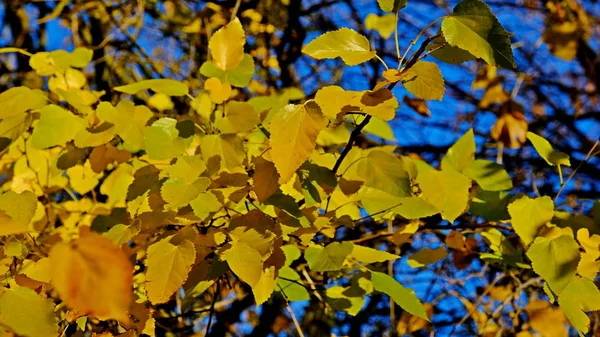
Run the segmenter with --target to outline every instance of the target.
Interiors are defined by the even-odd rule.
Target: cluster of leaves
[[[153,335],[159,306],[177,297],[181,312],[207,312],[199,297],[212,289],[211,315],[222,284],[237,278],[250,289],[258,306],[276,295],[291,303],[317,297],[330,309],[357,315],[370,295],[382,292],[412,316],[428,322],[432,314],[411,289],[398,283],[393,272],[382,272],[383,263],[401,257],[386,250],[410,241],[412,234],[428,230],[425,220],[437,216],[451,224],[468,215],[478,220],[469,234],[453,231],[437,249],[425,249],[409,256],[409,266],[419,269],[447,257],[448,251],[468,255],[470,250],[466,234],[483,236],[490,251],[479,256],[486,262],[532,270],[543,278],[550,303],[556,300],[572,325],[583,334],[589,327],[588,311],[600,310],[600,292],[593,281],[600,270],[600,204],[596,202],[590,216],[572,214],[556,206],[549,196],[510,195],[512,180],[500,163],[475,157],[477,147],[472,129],[449,148],[437,169],[419,158],[399,155],[392,146],[360,148],[353,144],[360,132],[378,134],[388,129],[400,104],[390,89],[399,83],[420,100],[442,100],[445,84],[438,64],[421,60],[428,55],[450,64],[479,59],[494,67],[515,67],[509,35],[482,0],[462,0],[451,15],[441,18],[441,29],[410,56],[408,49],[395,69],[387,67],[372,90],[356,91],[325,85],[309,100],[293,90],[241,100],[236,99],[254,75],[254,57],[243,52],[247,37],[241,21],[235,17],[210,36],[210,58],[199,69],[205,79],[203,91],[192,93],[186,83],[170,79],[152,79],[112,88],[123,95],[116,105],[100,99],[104,93],[90,90],[84,70],[92,60],[93,50],[82,48],[34,53],[9,47],[0,51],[25,54],[33,71],[47,79],[47,91],[18,85],[0,94],[1,166],[4,175],[0,205],[3,282],[0,298],[0,324],[5,330],[29,337],[55,336],[74,324],[83,332],[108,319],[131,333]],[[366,37],[348,27],[321,35],[304,46],[303,52],[316,59],[340,58],[350,67],[378,57]],[[390,232],[390,245],[372,248],[359,242],[337,240],[337,233],[358,226],[367,218],[383,224],[402,218],[406,223]],[[569,155],[554,150],[547,140],[526,130],[514,136],[512,129],[498,125],[496,140],[508,146],[529,139],[541,157],[562,175],[561,166],[570,166]],[[188,114],[164,113],[173,110],[174,100],[189,100],[193,110]],[[397,14],[405,2],[379,0],[380,9]],[[514,244],[497,227],[509,222],[520,240]],[[348,142],[340,153],[328,146],[342,138]],[[326,289],[315,288],[314,277],[325,278]],[[372,17],[368,26],[390,25]]]

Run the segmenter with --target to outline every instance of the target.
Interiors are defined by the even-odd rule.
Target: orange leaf
[[[123,321],[128,321],[127,311],[132,301],[133,275],[133,267],[125,253],[108,239],[94,232],[84,233],[80,238],[68,243],[58,243],[52,248],[50,255],[52,270],[52,277],[51,282],[67,305],[83,314],[95,316],[100,319],[115,319]]]

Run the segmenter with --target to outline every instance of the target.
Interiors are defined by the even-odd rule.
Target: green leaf
[[[385,192],[395,197],[406,197],[411,196],[411,183],[409,175],[404,166],[402,160],[393,155],[380,150],[373,150],[368,153],[367,157],[357,162],[357,169],[358,175],[364,178],[365,186],[374,188]]]
[[[437,262],[445,258],[448,254],[444,247],[438,247],[440,248],[433,249],[429,248],[425,248],[411,255],[408,260],[408,265],[413,268],[423,267],[430,264]]]
[[[191,183],[186,182],[183,178],[171,178],[164,182],[161,188],[161,196],[169,205],[169,207],[176,208],[182,207],[188,204],[197,197],[201,192],[205,192],[208,186],[211,184],[211,180],[205,177],[201,177]]]
[[[474,180],[483,189],[489,191],[499,191],[512,189],[513,185],[512,180],[502,165],[496,163],[488,160],[477,159],[464,172],[464,174]]]
[[[200,73],[208,78],[215,77],[223,82],[227,82],[236,87],[246,87],[249,83],[255,71],[255,65],[252,56],[248,54],[245,54],[239,66],[234,69],[225,71],[219,68],[211,61],[207,61],[203,63],[200,69]]]
[[[328,303],[336,310],[340,311],[344,311],[350,315],[354,316],[360,312],[365,303],[363,294],[352,291],[352,287],[333,286],[326,290],[326,295],[328,299]]]
[[[132,84],[116,87],[115,86],[114,90],[132,95],[134,95],[141,91],[149,89],[153,90],[154,92],[161,93],[165,94],[169,96],[183,96],[187,94],[189,90],[185,84],[175,80],[169,79],[151,79],[149,80],[143,80]]]
[[[341,242],[343,243],[334,242],[325,247],[317,246],[311,246],[304,252],[304,256],[311,270],[317,272],[340,270],[346,258],[353,250],[353,244],[349,242]]]
[[[96,113],[97,117],[103,120],[111,123],[115,125],[115,132],[127,143],[137,149],[144,149],[144,129],[147,123],[153,115],[152,111],[148,107],[141,105],[137,106],[131,101],[121,100],[115,108],[109,102],[100,102],[97,108]]]
[[[35,89],[33,90],[22,86],[21,86],[8,89],[0,94],[0,119],[4,119],[23,114],[24,113],[30,110],[39,110],[47,104],[47,99],[44,93],[40,90]]]
[[[42,149],[60,145],[64,145],[69,141],[73,140],[76,134],[87,126],[86,120],[56,105],[48,105],[41,109],[40,113],[41,117],[34,129],[32,135],[32,145],[37,148]]]
[[[471,201],[469,210],[473,215],[482,217],[489,221],[497,221],[506,220],[510,218],[507,208],[511,200],[511,195],[505,192],[499,191],[486,191],[482,189],[478,189],[475,195]]]
[[[441,171],[429,170],[418,173],[417,182],[425,200],[437,208],[440,212],[443,219],[453,222],[456,218],[462,214],[468,209],[469,199],[469,190],[471,186],[471,180],[463,175],[450,168],[447,168]]]
[[[508,207],[508,211],[511,217],[511,223],[516,232],[521,238],[525,244],[529,244],[535,239],[541,227],[543,227],[546,223],[551,221],[554,215],[554,205],[552,200],[549,196],[540,197],[533,199],[526,196],[512,202]]]
[[[428,321],[430,320],[426,313],[425,309],[420,301],[413,291],[404,287],[392,277],[386,274],[379,272],[371,271],[371,279],[374,289],[380,292],[382,292],[390,296],[394,301],[397,304],[409,313]]]
[[[437,64],[431,62],[419,61],[407,70],[402,72],[402,84],[408,91],[419,98],[429,100],[442,100],[445,90],[443,77]]]
[[[439,213],[439,210],[434,206],[422,198],[416,197],[412,197],[397,198],[383,191],[369,187],[362,187],[357,194],[356,198],[360,203],[362,207],[366,210],[368,214],[377,214],[388,211],[401,216],[407,219],[418,219],[430,216]]]
[[[474,136],[473,129],[469,129],[460,139],[449,148],[442,160],[442,170],[449,166],[455,170],[462,173],[474,163],[476,147]]]
[[[545,237],[537,237],[528,250],[527,255],[532,262],[533,270],[543,278],[547,282],[554,293],[560,296],[562,291],[576,274],[578,264],[580,259],[579,246],[573,237],[566,235],[562,235],[552,239]]]
[[[348,257],[354,259],[359,262],[366,264],[388,261],[394,260],[400,258],[400,256],[376,249],[362,246],[354,244],[351,252]]]
[[[504,29],[493,14],[488,6],[482,0],[463,0],[454,8],[453,15],[447,17],[443,20],[441,28],[448,45],[458,47],[469,52],[475,56],[481,58],[489,64],[495,66],[500,66],[508,68],[516,68],[508,33]]]
[[[396,13],[406,6],[408,0],[377,0],[379,7],[385,12],[392,12]]]
[[[295,301],[310,300],[310,295],[305,287],[301,285],[302,280],[297,272],[288,266],[283,266],[279,271],[279,277],[277,281],[278,286],[277,290],[283,293],[289,301]]]
[[[341,29],[323,34],[310,42],[302,50],[302,52],[316,59],[331,59],[339,57],[348,65],[353,66],[367,61],[371,59],[375,56],[375,51],[371,51],[369,40],[365,37],[352,29],[346,28]]]
[[[12,287],[8,289],[5,288],[0,300],[0,324],[19,335],[30,337],[52,337],[57,336],[58,326],[54,314],[54,302],[49,299],[44,299],[32,290],[24,287]]]
[[[453,64],[460,64],[469,61],[477,59],[477,58],[467,51],[456,47],[450,46],[443,35],[441,31],[438,31],[438,37],[428,44],[426,48],[434,58],[446,63]]]
[[[171,159],[183,153],[187,147],[188,141],[179,137],[179,131],[177,128],[177,120],[170,118],[161,118],[153,123],[152,126],[146,127],[144,130],[144,140],[146,152],[151,159],[162,160]]]
[[[558,300],[559,305],[571,323],[579,332],[580,336],[584,336],[589,330],[590,321],[587,312],[600,310],[600,292],[594,282],[585,278],[573,278],[571,282],[565,287]]]
[[[549,142],[544,138],[538,135],[531,132],[527,132],[527,137],[532,143],[534,147],[538,153],[548,164],[552,166],[561,165],[570,166],[569,154],[564,153],[559,151],[555,151]]]

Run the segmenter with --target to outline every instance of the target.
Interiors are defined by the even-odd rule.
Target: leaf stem
[[[386,63],[381,57],[376,54],[375,53],[375,57],[383,64],[387,71],[389,69],[388,65]]]
[[[588,162],[592,157],[598,153],[598,152],[595,153],[594,151],[599,144],[600,144],[600,140],[597,140],[587,154],[583,161],[581,161],[579,165],[573,170],[564,183],[562,183],[560,188],[555,197],[554,200],[555,204],[558,199],[558,198],[566,186],[573,177],[578,170],[583,166],[583,164]]]
[[[439,21],[445,18],[445,16],[442,16],[429,24],[421,30],[415,39],[411,41],[411,43],[407,48],[405,52],[399,62],[398,69],[398,71],[401,67],[404,60],[413,46],[416,44],[419,39],[426,31],[428,29],[434,25]]]

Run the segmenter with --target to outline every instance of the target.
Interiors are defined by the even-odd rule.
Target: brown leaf
[[[526,140],[526,135],[528,130],[528,126],[523,111],[523,107],[519,104],[512,101],[508,101],[501,106],[500,109],[501,114],[491,129],[491,134],[492,138],[502,143],[505,147],[514,148],[519,148]]]

